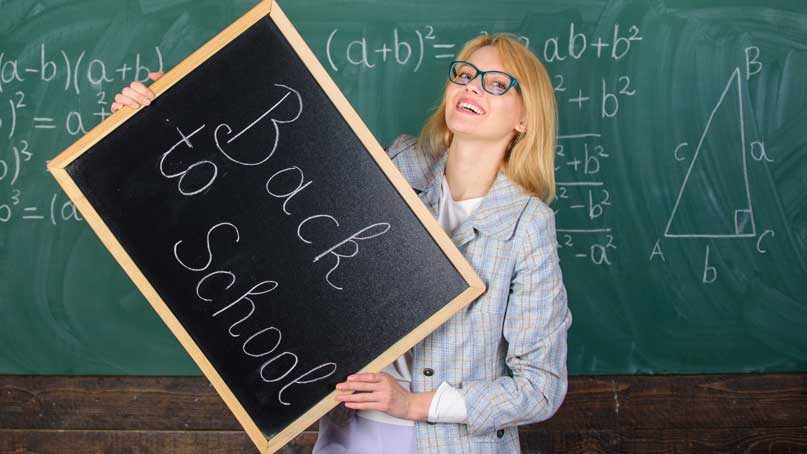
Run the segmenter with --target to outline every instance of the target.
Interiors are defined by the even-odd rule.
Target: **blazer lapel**
[[[465,221],[460,224],[450,236],[455,245],[460,248],[474,238],[477,231],[505,240],[512,235],[519,216],[530,198],[519,187],[505,176],[503,171],[499,171],[493,184],[480,205]],[[431,168],[431,172],[427,172],[428,176],[423,187],[412,187],[419,191],[418,196],[427,207],[435,218],[437,218],[440,197],[442,192],[442,182],[448,155],[444,152]]]
[[[502,240],[507,240],[513,233],[518,220],[529,199],[528,195],[523,192],[519,186],[508,179],[503,171],[499,171],[496,179],[479,206],[455,231],[451,237],[458,248],[474,238],[475,231]]]
[[[432,168],[433,170],[424,188],[416,188],[422,190],[418,195],[421,200],[427,207],[430,211],[435,219],[437,218],[439,204],[439,200],[442,190],[442,177],[444,173],[447,156],[444,152],[442,156]]]
[[[469,219],[467,219],[457,227],[451,236],[452,240],[459,249],[475,237],[474,229],[475,230],[473,222]]]

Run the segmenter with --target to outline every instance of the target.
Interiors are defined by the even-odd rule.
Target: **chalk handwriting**
[[[270,326],[255,331],[241,343],[241,352],[246,356],[252,358],[263,358],[272,355],[259,366],[258,373],[264,383],[274,383],[283,381],[298,367],[299,359],[294,352],[284,351],[274,354],[281,344],[283,335],[280,328]],[[222,307],[212,313],[210,317],[218,317],[241,303],[248,306],[248,314],[229,326],[227,333],[233,338],[239,338],[242,334],[234,332],[236,327],[251,318],[256,311],[255,301],[252,297],[264,296],[273,292],[279,287],[279,282],[271,280],[263,280],[252,286],[230,302],[224,301]],[[180,258],[180,245],[183,245],[184,240],[175,241],[172,251],[173,258],[183,268],[194,273],[207,272],[213,262],[213,240],[222,241],[226,236],[216,232],[221,229],[235,232],[233,243],[239,243],[241,238],[240,232],[236,225],[230,222],[220,222],[209,228],[205,234],[205,247],[207,258],[203,266],[191,266],[187,258]],[[283,393],[293,386],[308,384],[323,380],[336,372],[337,366],[335,362],[326,362],[316,366],[287,382],[277,393],[276,397],[281,405],[288,406],[292,404],[283,398]],[[200,278],[196,286],[196,296],[205,303],[216,302],[216,297],[207,292],[203,292],[203,288],[210,290],[209,279],[223,277],[228,281],[223,290],[228,290],[236,284],[238,280],[234,272],[227,270],[213,270]],[[274,336],[274,345],[264,351],[259,351],[251,345],[258,342],[261,335],[266,336]],[[186,251],[191,248],[183,246],[182,250]],[[182,255],[195,255],[190,252]],[[359,234],[352,236],[358,238]]]

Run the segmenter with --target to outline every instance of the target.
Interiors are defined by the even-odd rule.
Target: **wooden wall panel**
[[[761,453],[807,453],[807,374],[782,374],[571,377],[567,398],[560,410],[550,421],[520,428],[523,453]],[[0,376],[0,454],[34,452],[43,454],[80,452],[173,453],[254,453],[255,449],[222,401],[203,377],[108,377]],[[284,454],[309,453],[316,438],[316,426],[312,426],[283,449]]]

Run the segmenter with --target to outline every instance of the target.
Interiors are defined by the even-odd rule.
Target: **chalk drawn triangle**
[[[756,236],[756,232],[748,180],[746,145],[740,70],[736,68],[712,111],[691,161],[666,227],[665,237],[688,238],[739,238]]]

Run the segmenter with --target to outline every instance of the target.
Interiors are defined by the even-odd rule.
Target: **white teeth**
[[[481,109],[474,105],[469,103],[464,102],[460,102],[458,105],[459,108],[464,108],[473,112],[478,115],[481,115]]]

